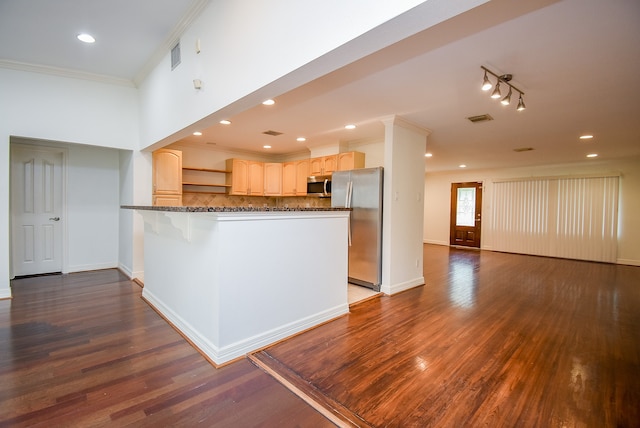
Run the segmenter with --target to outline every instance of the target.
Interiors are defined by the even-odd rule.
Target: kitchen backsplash
[[[262,206],[273,207],[298,207],[302,208],[331,207],[331,198],[303,197],[274,197],[252,196],[235,196],[201,193],[194,193],[184,192],[182,196],[182,202],[184,206],[199,206],[222,207],[220,206],[235,207],[249,206],[258,207]]]

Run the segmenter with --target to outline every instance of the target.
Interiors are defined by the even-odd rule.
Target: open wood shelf
[[[227,184],[214,184],[210,183],[206,184],[207,183],[188,182],[184,182],[181,184],[185,185],[198,186],[218,187],[231,187],[231,185]]]
[[[211,172],[218,173],[229,173],[232,171],[214,169],[200,168],[186,167],[181,168],[184,170],[197,171]]]

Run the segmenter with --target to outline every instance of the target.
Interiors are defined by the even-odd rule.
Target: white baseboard
[[[448,241],[430,240],[425,239],[424,241],[423,239],[423,243],[427,244],[431,244],[440,245],[449,246],[449,242]]]
[[[12,294],[11,289],[10,287],[6,287],[8,288],[0,289],[0,300],[4,299],[8,299],[12,298]]]
[[[131,270],[128,266],[122,265],[124,264],[119,263],[118,265],[118,269],[130,279],[132,279],[134,278],[133,274]]]
[[[119,268],[118,263],[116,262],[111,262],[109,263],[88,264],[82,265],[76,265],[68,266],[65,273],[69,273],[89,271],[107,269],[115,268]]]
[[[225,346],[217,346],[177,314],[145,288],[143,292],[143,297],[192,343],[197,348],[216,364],[223,364],[269,345],[315,326],[343,315],[349,312],[347,303],[295,321],[271,330],[265,331],[253,336]]]
[[[616,263],[619,264],[623,265],[640,266],[640,260],[626,259],[617,259]]]
[[[424,285],[425,283],[424,277],[419,277],[414,279],[397,284],[389,285],[381,284],[381,292],[388,295],[392,295],[415,287]]]

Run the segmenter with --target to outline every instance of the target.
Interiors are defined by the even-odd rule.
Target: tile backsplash
[[[299,197],[273,197],[251,196],[233,196],[221,194],[195,193],[184,192],[182,198],[183,206],[232,207],[252,206],[255,207],[265,206],[270,207],[297,207],[302,208],[331,207],[331,199],[327,198],[307,197],[303,196]]]

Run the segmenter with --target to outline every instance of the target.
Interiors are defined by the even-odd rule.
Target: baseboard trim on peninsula
[[[419,277],[414,279],[400,283],[391,285],[387,285],[383,284],[381,286],[381,290],[384,294],[391,295],[399,293],[415,287],[424,285],[425,283],[424,277]]]
[[[215,366],[219,367],[232,362],[239,358],[309,329],[337,318],[349,312],[348,304],[340,305],[332,308],[261,333],[237,342],[222,346],[217,346],[204,336],[197,330],[146,289],[143,290],[143,299],[209,361]]]

